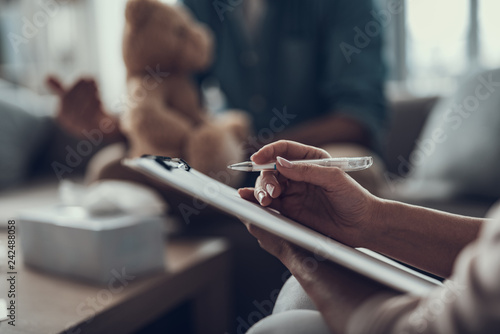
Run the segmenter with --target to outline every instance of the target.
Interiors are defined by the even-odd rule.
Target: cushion
[[[405,180],[396,188],[401,196],[422,199],[436,199],[460,197],[465,196],[500,197],[500,173],[498,169],[500,161],[500,69],[478,73],[468,77],[451,97],[444,99],[435,106],[411,154],[408,159],[399,158],[398,174]]]

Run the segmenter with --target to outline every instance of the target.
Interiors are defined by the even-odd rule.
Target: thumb
[[[47,76],[46,82],[47,86],[52,90],[52,92],[60,96],[64,95],[66,92],[60,80],[53,76],[49,76],[48,78]]]
[[[293,181],[304,182],[324,188],[326,190],[333,190],[333,185],[338,185],[339,181],[344,181],[347,175],[340,168],[320,166],[308,163],[291,162],[281,157],[277,157],[277,161],[276,166],[281,175]]]

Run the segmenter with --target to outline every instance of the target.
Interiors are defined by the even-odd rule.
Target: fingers
[[[272,245],[273,246],[279,243],[274,242],[272,240],[277,238],[268,232],[247,221],[243,221],[249,233],[256,238],[258,242],[261,247],[269,252],[274,255],[272,251],[274,250],[268,246]]]
[[[274,240],[279,240],[280,238],[255,225],[248,221],[242,221],[251,235],[258,239],[260,245],[263,246],[271,244],[278,244],[275,242],[271,242]]]
[[[85,79],[79,79],[73,86],[69,91],[74,92],[80,96],[86,97],[87,98],[95,94],[97,94],[97,86],[96,82],[92,79],[87,79],[83,78]]]
[[[238,194],[244,199],[255,203],[259,203],[258,202],[254,195],[254,188],[240,188],[239,190],[238,188]]]
[[[250,222],[245,220],[246,221],[242,221],[247,228],[247,229],[250,233],[250,234],[259,239],[264,237],[265,235],[269,233],[258,227],[254,225]]]
[[[249,222],[243,221],[248,230],[250,234],[257,238],[260,246],[265,250],[279,259],[286,264],[290,258],[299,255],[303,252],[289,242],[259,227],[254,225]]]
[[[64,95],[66,92],[66,91],[63,86],[59,79],[54,76],[48,76],[46,79],[46,83],[50,90],[51,88],[52,92],[60,96]]]
[[[330,156],[325,150],[291,141],[282,140],[269,144],[263,147],[250,158],[257,164],[265,164],[276,160],[276,157],[281,156],[290,160],[311,159],[329,158]]]
[[[74,109],[80,114],[87,116],[89,116],[89,113],[94,113],[101,107],[101,103],[97,86],[96,82],[92,79],[83,78],[77,81],[71,88],[66,95],[66,99],[76,106]]]
[[[256,192],[255,188],[239,188],[238,193],[242,198],[251,202],[274,209],[278,211],[280,211],[281,207],[281,201],[279,198],[273,199],[268,198],[268,199],[264,201],[265,206],[258,199],[258,192]]]
[[[254,192],[255,197],[259,202],[263,206],[268,206],[272,203],[273,199],[278,198],[281,194],[283,189],[282,185],[278,181],[275,172],[267,171],[263,171],[256,181]]]
[[[270,171],[263,171],[258,179],[257,178],[256,186],[260,186],[260,188],[265,189],[265,190],[267,194],[270,198],[277,198],[281,195],[282,191],[282,187],[279,182],[277,178],[276,172]]]
[[[320,187],[328,191],[332,191],[338,184],[346,181],[349,176],[339,168],[319,166],[311,164],[293,162],[281,157],[277,157],[277,164],[276,162],[277,169],[283,176],[293,181],[309,183]]]
[[[268,206],[272,203],[272,199],[266,191],[264,187],[262,187],[263,183],[258,180],[256,183],[256,187],[254,189],[254,195],[255,197],[262,206]]]

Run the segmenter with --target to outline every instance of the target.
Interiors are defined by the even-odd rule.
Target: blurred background
[[[125,69],[122,58],[121,45],[126,0],[74,0],[58,1],[0,0],[0,99],[11,108],[22,108],[29,116],[4,112],[1,117],[22,118],[15,124],[36,124],[25,126],[31,129],[30,136],[22,135],[19,131],[9,136],[8,129],[2,129],[4,143],[20,138],[24,139],[26,150],[24,155],[11,152],[11,176],[0,177],[0,189],[23,181],[33,171],[26,167],[26,161],[33,163],[33,157],[41,149],[28,144],[33,142],[43,144],[47,137],[43,132],[49,130],[32,117],[49,116],[55,114],[57,100],[48,90],[44,81],[49,73],[58,76],[64,84],[70,85],[79,77],[88,76],[96,79],[106,111],[119,112],[125,98]],[[386,93],[390,103],[420,99],[423,105],[412,103],[403,105],[405,111],[419,109],[418,113],[395,113],[395,122],[389,134],[386,164],[390,173],[394,173],[401,162],[398,157],[408,158],[427,116],[437,99],[450,96],[467,75],[483,70],[490,70],[500,67],[500,47],[497,42],[500,23],[496,16],[500,9],[500,2],[493,0],[401,0],[403,7],[402,14],[391,15],[389,24],[384,30],[384,54],[387,66]],[[43,168],[57,159],[58,148],[48,143],[54,155],[46,154],[42,161],[35,159],[37,165]],[[376,6],[385,10],[393,0],[375,0]],[[405,124],[398,125],[398,118],[407,120]],[[407,132],[411,134],[403,140],[399,137]],[[0,150],[5,153],[10,147],[4,146]],[[173,4],[176,0],[161,0]],[[2,171],[9,168],[2,165]]]
[[[496,167],[500,161],[500,89],[489,86],[496,97],[480,103],[474,117],[462,117],[463,125],[456,131],[441,120],[455,103],[461,103],[478,92],[476,87],[495,74],[493,82],[500,82],[500,19],[500,0],[402,0],[403,12],[392,16],[384,32],[384,55],[387,67],[386,92],[392,121],[388,129],[386,145],[381,154],[387,170],[384,176],[390,189],[387,196],[460,214],[484,216],[494,201],[500,197],[500,176]],[[5,226],[12,213],[36,206],[59,204],[59,182],[51,163],[67,159],[67,147],[76,147],[79,141],[60,130],[52,118],[57,110],[57,98],[46,88],[45,79],[50,74],[58,76],[66,86],[83,76],[96,78],[106,111],[119,113],[125,97],[126,74],[121,49],[126,0],[0,0],[0,227]],[[198,233],[189,225],[191,235],[227,236],[235,246],[251,243],[254,248],[240,250],[244,257],[238,260],[240,267],[252,262],[256,266],[261,266],[253,252],[257,246],[243,226],[231,221],[218,230],[202,221]],[[246,276],[255,290],[248,290],[249,298],[267,302],[276,290],[262,290],[259,284],[266,278]],[[411,169],[418,169],[416,180],[405,193],[422,194],[421,198],[405,197],[396,191],[399,179],[411,179]],[[248,302],[247,309],[232,317],[240,326],[239,314],[247,325],[259,319],[249,320],[256,309],[264,316],[261,305]],[[458,186],[445,194],[426,186],[438,184],[442,178]],[[444,130],[449,140],[439,145],[435,142],[430,146],[428,139],[433,137],[434,128]],[[92,154],[88,155],[68,174],[81,177]],[[193,259],[210,249],[192,246]],[[379,8],[387,8],[390,3],[399,0],[375,0]],[[279,291],[282,281],[280,276],[278,285],[274,281],[270,286]],[[99,151],[104,145],[97,145],[91,153]],[[161,0],[174,5],[175,0]],[[260,291],[261,297],[255,297],[255,291]],[[472,74],[484,73],[471,79]]]
[[[31,24],[42,7],[29,0],[2,0],[0,15],[0,73],[4,79],[29,88],[41,94],[47,93],[42,81],[48,73],[59,74],[67,83],[82,75],[91,75],[97,78],[102,90],[104,102],[111,108],[116,104],[124,90],[125,74],[121,54],[121,38],[124,21],[124,7],[127,0],[70,0],[54,9],[53,15],[44,23],[43,17],[39,17],[41,27],[34,26],[33,37],[13,48],[12,34],[20,35],[27,19]],[[492,68],[500,66],[500,48],[497,41],[500,23],[496,16],[500,9],[500,3],[495,0],[406,0],[403,15],[395,15],[391,21],[386,38],[386,57],[390,73],[388,83],[391,94],[422,96],[448,93],[453,90],[456,80],[473,68]],[[384,0],[377,0],[382,9]],[[163,1],[174,4],[175,0]]]
[[[16,1],[2,0],[0,16],[1,59],[0,73],[4,79],[31,89],[41,94],[47,94],[43,79],[50,73],[58,75],[68,84],[84,74],[97,79],[102,90],[103,100],[110,108],[117,103],[125,88],[125,70],[121,50],[121,42],[125,19],[124,14],[126,0],[110,0],[106,1],[90,0],[69,0],[53,7],[53,13],[45,24],[44,17],[40,19],[40,29],[35,24],[32,38],[16,47],[11,43],[12,34],[22,35],[26,17],[33,24],[38,12],[45,9],[40,5],[34,5],[33,1],[26,0]],[[173,4],[176,0],[164,1]]]

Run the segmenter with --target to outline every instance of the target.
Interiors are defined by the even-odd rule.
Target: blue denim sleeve
[[[371,0],[360,0],[356,1],[344,0],[332,2],[324,21],[325,29],[322,46],[322,58],[324,62],[320,79],[320,88],[321,94],[328,104],[331,112],[353,118],[360,122],[371,133],[371,146],[376,149],[380,148],[384,135],[384,131],[387,119],[386,102],[384,92],[384,84],[385,68],[382,56],[382,43],[383,27],[391,17],[385,17],[386,21],[381,20],[379,15],[383,9],[376,9]]]

